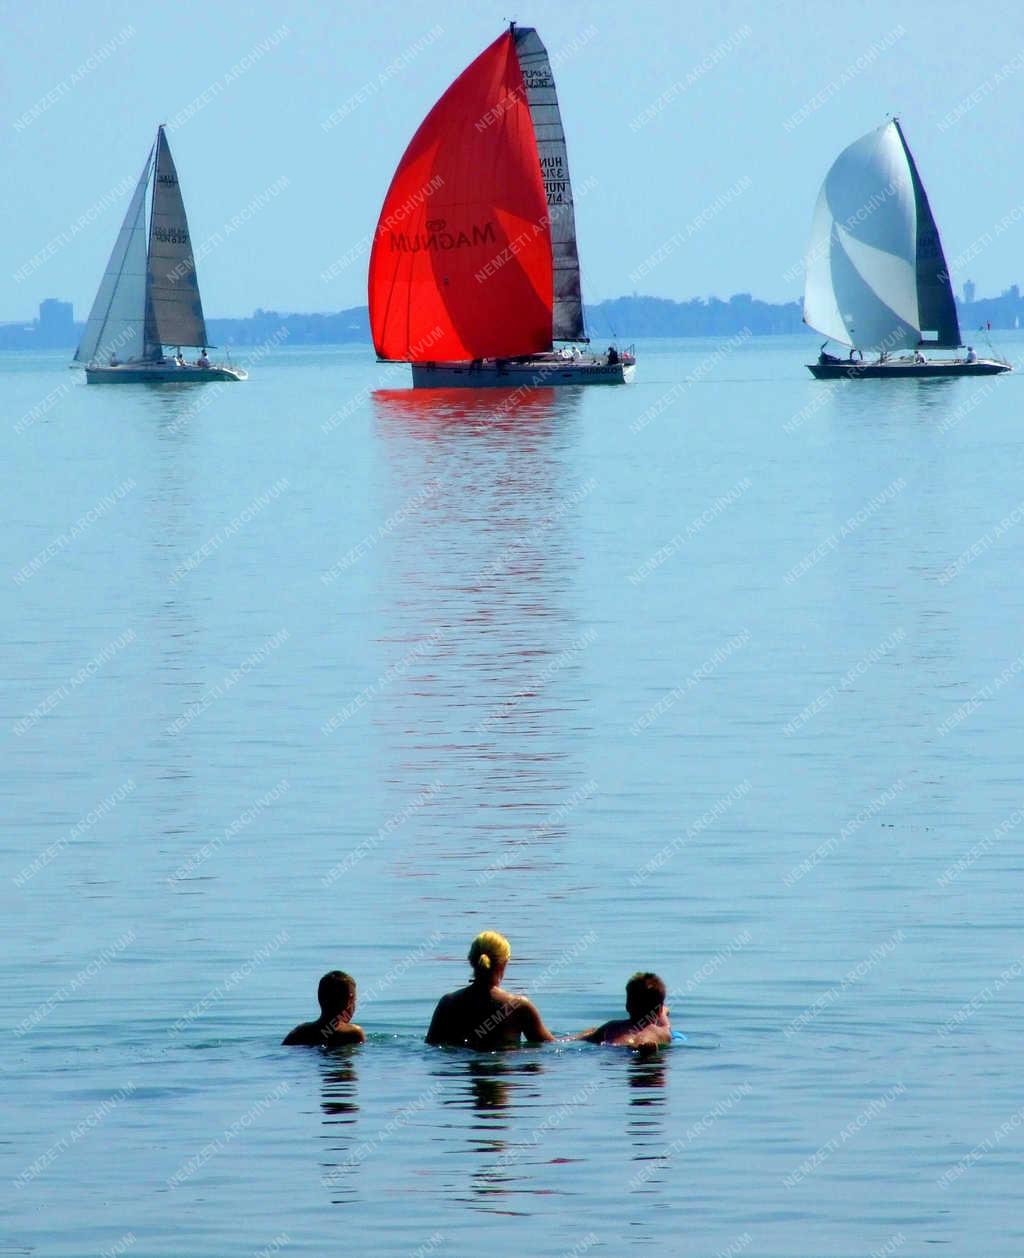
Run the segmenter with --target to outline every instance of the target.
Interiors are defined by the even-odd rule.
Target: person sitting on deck
[[[363,1029],[351,1021],[356,1005],[356,982],[352,977],[341,971],[327,972],[320,980],[317,993],[321,1013],[317,1020],[297,1025],[282,1041],[283,1045],[323,1046],[329,1048],[366,1042]]]
[[[187,365],[179,347],[176,353],[175,360],[176,365],[181,369]]]
[[[920,349],[915,349],[913,361],[917,364],[922,364],[926,362],[926,360]]]
[[[117,356],[115,351],[110,355],[109,364],[112,368],[120,365],[120,361]]]
[[[437,1005],[425,1038],[428,1044],[438,1046],[468,1047],[486,1051],[518,1047],[523,1039],[531,1043],[550,1042],[554,1037],[544,1024],[538,1011],[527,998],[504,991],[500,986],[510,955],[510,944],[498,932],[484,931],[473,940],[468,956],[473,971],[470,985],[442,997]]]
[[[607,361],[608,365],[616,365],[620,360],[619,354],[614,346],[609,346],[607,354]]]
[[[971,346],[967,346],[966,362],[971,363],[976,363],[978,359],[976,351]]]
[[[210,368],[210,361],[207,355],[205,346],[201,351],[200,355],[197,360],[196,365],[201,368]]]
[[[597,1044],[644,1049],[655,1048],[670,1042],[672,1037],[668,1008],[665,1004],[666,986],[660,977],[650,972],[638,972],[626,983],[626,1019],[609,1021],[598,1027],[579,1034],[573,1038]]]

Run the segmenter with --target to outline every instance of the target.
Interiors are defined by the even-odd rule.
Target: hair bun
[[[478,964],[483,968],[488,970],[491,966],[491,957],[486,953],[482,953],[479,959]]]

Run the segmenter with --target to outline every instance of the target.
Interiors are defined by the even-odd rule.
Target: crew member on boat
[[[619,354],[614,346],[609,346],[607,354],[607,361],[608,365],[616,365],[620,360]]]
[[[976,351],[970,346],[967,347],[966,361],[969,363],[975,363],[979,360]]]
[[[210,368],[210,361],[207,355],[205,346],[202,350],[200,355],[197,360],[196,365],[201,368]]]

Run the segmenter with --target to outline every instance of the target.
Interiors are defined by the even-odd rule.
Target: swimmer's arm
[[[583,1041],[596,1044],[601,1044],[603,1036],[603,1026],[601,1027],[591,1028],[586,1031],[581,1032],[569,1038],[574,1041]]]
[[[555,1037],[545,1026],[537,1009],[529,1000],[524,997],[518,1002],[519,1026],[524,1038],[530,1043],[553,1042]]]

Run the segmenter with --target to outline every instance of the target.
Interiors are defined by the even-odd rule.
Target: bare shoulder
[[[441,996],[436,1005],[425,1039],[428,1044],[437,1045],[447,1042],[451,1037],[450,1025],[452,1018],[452,1012],[458,993],[448,993]]]
[[[318,1044],[322,1041],[318,1024],[314,1022],[310,1022],[298,1025],[290,1031],[282,1041],[282,1046],[308,1046]]]
[[[325,1046],[330,1048],[353,1044],[360,1044],[365,1043],[366,1037],[362,1028],[356,1024],[343,1024],[333,1028],[323,1041]]]
[[[608,1024],[608,1032],[603,1042],[612,1046],[635,1048],[656,1048],[671,1042],[671,1032],[668,1028],[650,1026],[640,1029],[625,1023]]]

